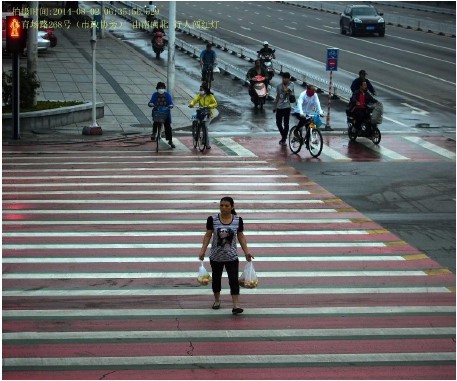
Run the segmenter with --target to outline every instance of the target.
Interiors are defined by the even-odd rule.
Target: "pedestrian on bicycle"
[[[313,85],[308,84],[306,90],[301,93],[297,101],[295,106],[293,115],[297,117],[299,121],[297,125],[297,131],[306,124],[306,115],[309,114],[314,113],[317,111],[322,118],[324,114],[321,107],[320,102]]]
[[[189,103],[188,107],[191,108],[198,103],[199,107],[208,107],[210,110],[210,118],[207,125],[208,127],[214,114],[213,109],[217,108],[217,102],[213,94],[205,83],[200,88],[198,93]],[[207,134],[207,143],[206,148],[211,150],[209,134]]]
[[[214,81],[213,72],[213,67],[216,63],[216,52],[212,50],[212,46],[209,42],[206,46],[206,49],[201,52],[200,57],[200,64],[202,71],[202,77],[201,81],[206,81],[206,73],[207,69],[210,69],[211,73],[211,81]]]
[[[164,123],[165,131],[165,136],[167,141],[171,148],[177,147],[173,143],[172,138],[171,117],[171,113],[170,111],[174,106],[171,94],[166,91],[166,85],[162,82],[158,82],[156,88],[157,91],[153,93],[149,102],[147,106],[157,109],[161,107],[168,107],[168,115]],[[158,128],[161,122],[153,122],[153,129],[151,137],[151,141],[156,141],[156,137]]]
[[[239,267],[239,262],[237,250],[237,239],[240,244],[245,254],[246,261],[250,262],[254,257],[250,254],[244,234],[244,226],[243,219],[236,214],[234,207],[234,200],[230,197],[226,196],[221,199],[219,206],[221,213],[207,217],[206,230],[199,256],[199,260],[204,260],[207,248],[212,238],[210,253],[209,257],[212,270],[212,288],[215,300],[212,307],[214,309],[219,309],[221,304],[220,299],[222,273],[225,267],[228,276],[233,307],[232,314],[236,315],[242,313],[243,309],[239,305],[239,300],[240,288],[238,279]]]
[[[285,146],[289,130],[289,123],[291,108],[291,103],[295,102],[294,88],[294,84],[290,81],[291,75],[287,72],[282,73],[282,82],[277,87],[276,92],[276,96],[273,107],[273,112],[276,113],[276,124],[279,131],[281,135],[281,139],[278,143]]]

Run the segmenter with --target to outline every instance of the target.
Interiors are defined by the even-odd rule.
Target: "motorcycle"
[[[164,44],[163,33],[159,31],[156,31],[153,36],[152,43],[152,47],[157,59],[161,58],[160,57],[160,55],[164,50]]]
[[[254,104],[256,108],[260,105],[260,109],[263,109],[263,104],[264,106],[267,96],[267,89],[265,83],[266,77],[259,75],[256,76],[252,78],[251,79],[252,89],[251,96],[251,100]]]
[[[355,141],[359,137],[365,137],[369,139],[376,145],[380,144],[381,138],[381,133],[378,127],[382,122],[383,107],[381,101],[376,103],[367,105],[368,111],[367,116],[364,121],[360,124],[360,128],[358,129],[355,127],[356,121],[354,116],[349,112],[347,114],[348,134],[350,141]]]
[[[263,65],[267,72],[269,82],[272,79],[275,73],[272,62],[274,52],[276,51],[274,49],[271,54],[265,54],[260,55],[261,64]],[[261,51],[257,51],[258,54]]]

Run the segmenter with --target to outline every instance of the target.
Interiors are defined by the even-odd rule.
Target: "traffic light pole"
[[[12,88],[12,107],[13,129],[13,139],[20,139],[20,116],[19,112],[20,98],[20,76],[19,72],[20,68],[20,60],[18,51],[11,54],[13,58],[12,63],[12,73],[13,77]]]

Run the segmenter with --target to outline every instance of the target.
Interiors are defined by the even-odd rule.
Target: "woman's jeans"
[[[210,260],[210,264],[212,269],[212,289],[214,293],[220,293],[221,289],[221,282],[224,265],[227,272],[230,287],[230,291],[231,295],[240,295],[240,288],[238,279],[239,267],[239,260],[237,259],[233,261],[222,262],[218,262]]]

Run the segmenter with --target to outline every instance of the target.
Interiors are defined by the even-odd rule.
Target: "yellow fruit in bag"
[[[209,283],[212,279],[211,275],[207,274],[206,275],[200,276],[198,276],[197,281],[202,285],[208,285]]]

